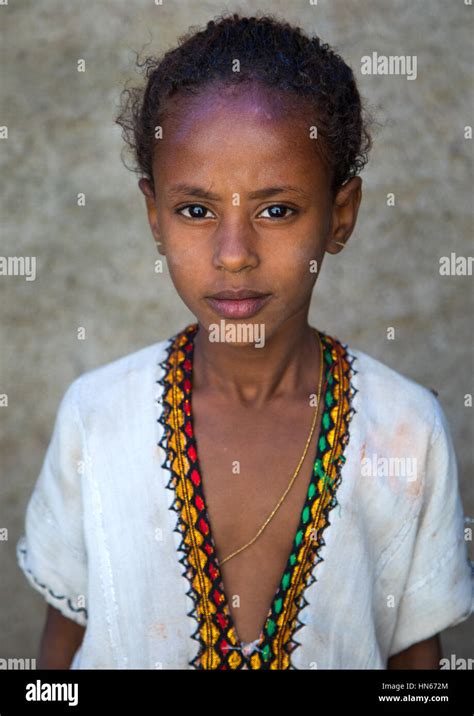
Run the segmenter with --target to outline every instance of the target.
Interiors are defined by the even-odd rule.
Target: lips
[[[231,289],[222,291],[212,295],[210,298],[219,299],[239,300],[243,299],[252,298],[260,298],[269,294],[248,289],[243,288],[239,289]]]
[[[227,290],[219,292],[205,298],[220,316],[227,318],[248,318],[258,313],[271,297],[271,294],[267,294],[249,289],[241,289]]]

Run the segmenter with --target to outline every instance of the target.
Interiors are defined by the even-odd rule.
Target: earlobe
[[[326,248],[326,252],[332,254],[336,254],[340,253],[345,247],[347,243],[339,241],[332,239],[334,240],[331,240]]]

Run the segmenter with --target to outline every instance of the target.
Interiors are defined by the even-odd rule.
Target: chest
[[[312,437],[303,456],[315,415],[315,408],[297,401],[284,409],[281,404],[272,411],[257,411],[240,407],[224,410],[223,406],[211,405],[196,394],[193,401],[194,430],[198,448],[203,488],[212,534],[220,562],[225,592],[239,636],[242,641],[252,641],[258,638],[273,597],[279,585],[292,549],[311,479],[320,424],[320,414],[314,424]],[[247,548],[227,561],[227,557],[247,544]],[[299,470],[291,487],[287,489],[299,465]],[[257,538],[253,540],[272,514],[273,515]]]

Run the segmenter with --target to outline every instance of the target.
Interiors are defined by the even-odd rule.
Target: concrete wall
[[[167,49],[190,25],[201,24],[227,10],[254,11],[255,2],[227,3],[167,0],[160,7],[147,0],[108,0],[64,3],[60,0],[25,0],[2,7],[2,125],[9,125],[9,139],[2,142],[2,256],[37,256],[37,279],[29,282],[18,276],[1,277],[1,393],[8,394],[8,408],[2,407],[0,527],[8,529],[8,539],[1,542],[0,657],[35,657],[46,604],[30,587],[16,566],[15,544],[23,528],[24,512],[46,450],[59,401],[70,382],[81,373],[168,336],[194,319],[178,297],[167,274],[158,277],[152,269],[156,254],[135,176],[122,167],[120,130],[114,123],[119,93],[127,77],[133,76],[134,52],[150,40],[149,51]],[[355,234],[341,256],[328,256],[314,296],[310,319],[313,325],[370,354],[422,384],[435,389],[450,421],[459,461],[462,496],[467,517],[474,517],[472,470],[472,408],[464,407],[464,396],[472,390],[472,293],[469,276],[439,276],[439,258],[452,252],[467,257],[472,235],[472,150],[463,128],[472,121],[472,9],[461,0],[319,0],[318,4],[276,1],[259,3],[259,9],[277,13],[331,43],[355,69],[361,91],[375,109],[381,125],[364,179],[364,198]],[[418,78],[412,82],[401,76],[361,76],[360,58],[375,51],[388,55],[418,55]],[[473,619],[443,634],[445,653],[472,658]],[[78,58],[86,59],[86,73],[75,71]],[[77,207],[77,193],[86,193],[86,207]],[[396,341],[387,340],[387,327],[396,328]],[[387,206],[387,193],[395,193],[396,206]],[[77,328],[86,328],[86,340],[77,340]]]

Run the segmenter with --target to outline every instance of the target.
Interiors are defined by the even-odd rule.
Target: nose
[[[241,271],[247,268],[255,268],[259,263],[257,243],[257,235],[248,219],[234,214],[231,218],[221,221],[214,234],[213,265],[219,269],[224,269],[232,273]]]

